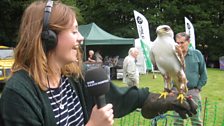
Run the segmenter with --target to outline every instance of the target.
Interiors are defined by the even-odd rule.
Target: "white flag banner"
[[[191,22],[190,23],[190,19],[189,21],[186,17],[184,17],[185,21],[185,31],[189,36],[190,34],[190,43],[189,47],[195,49],[196,48],[195,43],[196,45],[195,41],[195,37],[194,28]]]
[[[140,39],[146,40],[150,42],[151,42],[149,30],[148,22],[146,18],[140,13],[134,10],[134,15],[136,23],[139,36]]]
[[[141,48],[143,49],[141,49],[144,56],[145,62],[145,64],[148,70],[150,70],[154,71],[153,66],[151,62],[149,54],[151,41],[150,36],[148,22],[146,18],[140,13],[134,10],[134,15],[136,23],[138,33],[140,42]]]

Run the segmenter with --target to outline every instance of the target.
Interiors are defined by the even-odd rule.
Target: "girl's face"
[[[76,19],[72,27],[69,29],[62,31],[58,34],[58,43],[56,47],[55,53],[55,57],[57,61],[61,63],[63,65],[68,64],[72,62],[76,62],[78,59],[77,60],[78,55],[78,51],[80,44],[84,39],[82,35],[79,33],[78,29],[78,25]]]

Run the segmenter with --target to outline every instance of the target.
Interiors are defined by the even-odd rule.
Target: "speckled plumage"
[[[184,71],[184,66],[185,68],[184,61],[184,57],[179,46],[175,43],[174,38],[174,34],[172,30],[169,26],[165,25],[160,25],[162,26],[157,27],[156,33],[157,31],[157,37],[155,41],[153,43],[152,47],[150,51],[150,55],[152,63],[156,65],[160,71],[164,79],[164,87],[167,91],[168,90],[171,88],[171,83],[173,82],[176,86],[179,92],[186,92],[187,90],[186,86],[187,80]]]

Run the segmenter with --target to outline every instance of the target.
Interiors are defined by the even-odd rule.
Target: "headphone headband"
[[[47,0],[47,3],[45,7],[44,14],[43,27],[43,31],[49,30],[48,29],[48,24],[51,13],[51,12],[53,5],[53,1],[49,0],[48,2]]]
[[[53,30],[49,29],[49,21],[53,5],[53,1],[49,0],[48,0],[45,7],[44,11],[43,24],[43,28],[41,36],[42,40],[42,44],[45,52],[46,53],[50,50],[56,47],[57,43],[57,35]]]

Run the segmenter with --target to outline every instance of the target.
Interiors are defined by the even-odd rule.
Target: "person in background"
[[[94,62],[92,63],[96,62],[96,59],[94,55],[94,51],[93,50],[89,50],[89,54],[88,61],[90,62]]]
[[[101,63],[103,63],[103,58],[101,54],[100,55],[100,50],[97,50],[95,53],[96,62]]]
[[[188,91],[187,95],[191,95],[196,103],[198,103],[199,109],[198,107],[198,112],[197,114],[192,116],[191,118],[192,126],[201,126],[203,125],[201,119],[200,120],[201,108],[201,97],[200,92],[202,91],[202,87],[205,86],[205,85],[207,81],[207,75],[206,64],[204,58],[202,54],[199,50],[189,48],[190,40],[190,36],[184,32],[182,32],[177,34],[176,35],[176,42],[180,47],[182,51],[185,58],[185,66],[186,64],[185,73],[188,81],[187,88],[188,86]],[[182,126],[184,125],[184,121],[181,119],[176,119],[174,122],[174,126]]]
[[[129,49],[128,56],[126,56],[123,62],[123,82],[127,84],[129,87],[136,86],[138,87],[139,81],[139,74],[138,70],[136,66],[136,60],[139,53],[138,49],[134,47],[133,47]]]

